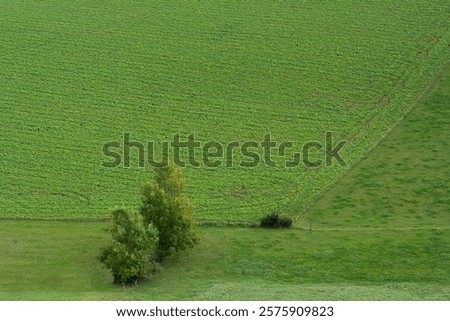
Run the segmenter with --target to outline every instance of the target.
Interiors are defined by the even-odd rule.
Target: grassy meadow
[[[131,288],[113,285],[111,276],[94,257],[98,254],[98,246],[106,243],[109,237],[106,223],[20,221],[14,222],[0,221],[0,227],[4,232],[0,236],[3,246],[0,252],[3,258],[0,264],[0,299],[7,300],[424,300],[448,300],[450,296],[450,269],[448,265],[450,240],[448,231],[409,230],[405,231],[353,231],[261,230],[257,228],[201,227],[202,242],[194,249],[169,259],[160,271],[150,281]]]
[[[0,209],[0,300],[450,300],[450,224],[449,173],[450,38],[448,1],[369,1],[341,0],[324,3],[320,1],[122,1],[26,1],[0,0],[0,106],[1,110]],[[152,169],[137,167],[137,152],[133,152],[132,167],[103,168],[102,144],[121,140],[124,133],[131,133],[132,140],[161,143],[179,132],[183,141],[192,132],[200,142],[261,141],[269,131],[275,141],[293,141],[295,152],[308,140],[323,142],[325,131],[332,131],[335,138],[348,141],[341,154],[349,166],[307,168],[303,165],[288,169],[281,166],[185,168],[188,193],[197,210],[201,237],[198,247],[170,257],[161,270],[149,280],[134,287],[114,286],[109,272],[95,259],[109,238],[108,209],[118,205],[137,208],[140,202],[139,183],[152,177]],[[249,226],[274,209],[295,218],[294,227],[288,230],[267,230]],[[273,156],[277,162],[285,159],[279,155]]]

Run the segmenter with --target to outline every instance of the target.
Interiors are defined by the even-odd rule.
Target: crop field
[[[374,1],[339,0],[207,1],[63,1],[59,0],[27,1],[0,0],[0,99],[1,121],[0,145],[0,300],[450,300],[450,140],[450,8],[448,0]],[[252,150],[261,156],[257,167],[240,166],[240,161],[248,161],[248,155],[236,153],[217,167],[187,165],[184,170],[190,200],[195,204],[201,240],[197,247],[170,257],[152,278],[134,287],[113,286],[111,275],[95,258],[109,239],[108,209],[122,205],[136,209],[140,204],[140,183],[153,177],[151,165],[140,166],[138,148],[132,148],[129,167],[124,162],[123,135],[144,145],[147,161],[147,142],[154,142],[156,159],[160,159],[162,142],[170,142],[177,133],[184,142],[193,132],[197,141],[227,143],[262,142],[268,132],[275,143],[294,142],[284,157],[279,149],[273,152],[274,167],[264,165],[264,148],[260,145]],[[347,164],[343,167],[334,159],[332,166],[307,167],[303,163],[287,169],[284,163],[307,142],[325,143],[325,132],[332,132],[335,146],[340,140],[348,141],[339,153]],[[294,218],[292,229],[270,230],[252,227],[261,217],[274,210]],[[112,160],[102,149],[108,142],[118,142],[122,162],[113,168],[101,165]],[[311,159],[325,158],[323,151],[315,149]],[[193,156],[201,161],[201,147]]]
[[[349,166],[353,165],[397,123],[420,96],[448,59],[450,34],[448,1],[411,1],[406,3],[391,1],[333,1],[325,4],[317,1],[173,1],[130,2],[126,1],[35,1],[19,2],[1,0],[0,5],[1,80],[0,101],[2,115],[0,183],[1,218],[103,219],[107,217],[107,209],[116,205],[136,206],[139,201],[139,183],[152,175],[150,168],[137,166],[137,152],[132,153],[131,167],[102,168],[102,162],[111,160],[102,153],[102,145],[111,141],[121,142],[124,133],[130,133],[132,140],[144,142],[154,141],[156,146],[179,133],[183,141],[191,132],[202,142],[259,141],[270,131],[273,141],[294,141],[294,150],[300,150],[303,143],[311,140],[323,142],[325,130],[333,132],[335,139],[349,140],[340,153]],[[233,167],[205,168],[186,167],[189,192],[196,206],[198,219],[224,221],[253,221],[274,209],[295,217],[350,167],[340,165],[308,169],[303,164],[287,169],[281,166],[284,158],[275,154],[278,166],[269,168],[263,164],[251,169],[238,166],[239,154]]]
[[[439,185],[448,171],[448,147],[445,141],[433,144],[427,140],[432,137],[439,140],[444,132],[448,132],[450,124],[444,121],[450,99],[450,70],[449,65],[424,100],[414,108],[392,133],[342,179],[344,186],[359,186],[359,194],[336,183],[305,215],[312,226],[312,230],[297,228],[289,230],[266,230],[255,228],[202,226],[200,246],[182,255],[175,255],[152,280],[137,287],[124,288],[111,285],[111,276],[95,259],[100,245],[106,243],[108,238],[108,224],[103,222],[78,222],[11,220],[0,220],[0,258],[0,299],[7,300],[279,300],[450,300],[450,235],[448,189]],[[395,143],[399,156],[408,154],[413,161],[427,154],[430,159],[442,157],[442,166],[435,166],[433,175],[419,166],[414,170],[404,170],[410,165],[407,161],[401,167],[395,162],[387,161],[382,172],[376,165]],[[394,171],[399,182],[414,177],[416,181],[415,188],[394,185],[389,190],[382,184],[376,184],[377,178]],[[374,211],[371,202],[355,202],[360,208],[338,201],[344,196],[353,198],[365,194],[369,201],[381,199],[387,207]],[[401,198],[416,198],[416,209],[407,209],[397,200]],[[364,174],[363,167],[371,174],[366,181],[375,184],[369,186],[359,185]],[[436,187],[429,193],[416,193],[426,188],[430,188],[430,184]],[[341,212],[342,222],[335,217],[334,207]],[[327,213],[330,224],[325,224],[325,217],[319,213]],[[357,217],[354,213],[367,214],[367,217]],[[411,131],[412,124],[421,130]],[[398,139],[404,139],[405,144],[398,144]],[[397,213],[391,217],[379,215]]]

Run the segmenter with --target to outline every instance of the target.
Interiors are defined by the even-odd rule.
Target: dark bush
[[[291,218],[287,217],[280,217],[276,212],[272,212],[266,216],[261,219],[260,223],[260,227],[267,228],[287,228],[291,227],[293,222]]]
[[[276,228],[278,224],[279,216],[277,213],[273,212],[269,214],[261,219],[260,226],[266,228]]]
[[[287,217],[279,217],[279,227],[286,228],[290,228],[292,226],[293,220],[291,218]]]

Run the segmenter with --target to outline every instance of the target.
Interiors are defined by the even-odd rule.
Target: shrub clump
[[[292,225],[293,221],[291,218],[282,216],[275,212],[272,212],[266,216],[261,219],[260,223],[260,227],[267,228],[290,228]]]

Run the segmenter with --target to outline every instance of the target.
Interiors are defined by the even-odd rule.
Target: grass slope
[[[419,300],[423,299],[444,300],[450,298],[450,269],[448,265],[450,240],[448,232],[405,231],[400,234],[396,231],[307,231],[303,230],[275,231],[255,229],[206,227],[201,228],[202,241],[196,249],[179,256],[172,257],[161,272],[148,282],[133,288],[124,288],[112,285],[110,275],[95,259],[100,245],[106,243],[109,236],[105,229],[107,223],[46,222],[1,221],[2,260],[0,264],[0,299],[5,300],[227,300],[314,300],[322,299],[351,300]]]
[[[0,41],[2,45],[0,64],[0,106],[2,115],[0,174],[0,216],[4,218],[107,218],[106,207],[138,203],[138,183],[150,177],[150,170],[136,168],[136,154],[132,168],[103,168],[99,165],[108,158],[101,154],[102,144],[112,140],[120,140],[124,132],[130,132],[134,140],[161,142],[180,132],[183,138],[194,131],[199,140],[240,141],[261,140],[265,133],[271,132],[273,139],[294,141],[296,151],[308,139],[322,141],[326,129],[350,141],[343,154],[350,165],[360,159],[409,109],[447,59],[450,38],[448,0],[428,2],[417,0],[407,2],[341,0],[324,3],[314,0],[300,1],[204,1],[168,3],[164,1],[68,1],[52,0],[23,2],[0,0]],[[221,167],[215,170],[188,168],[189,192],[195,200],[200,218],[232,221],[253,220],[276,208],[291,215],[300,212],[326,187],[333,183],[346,168],[336,167],[317,170],[270,168],[263,166],[251,170]]]

